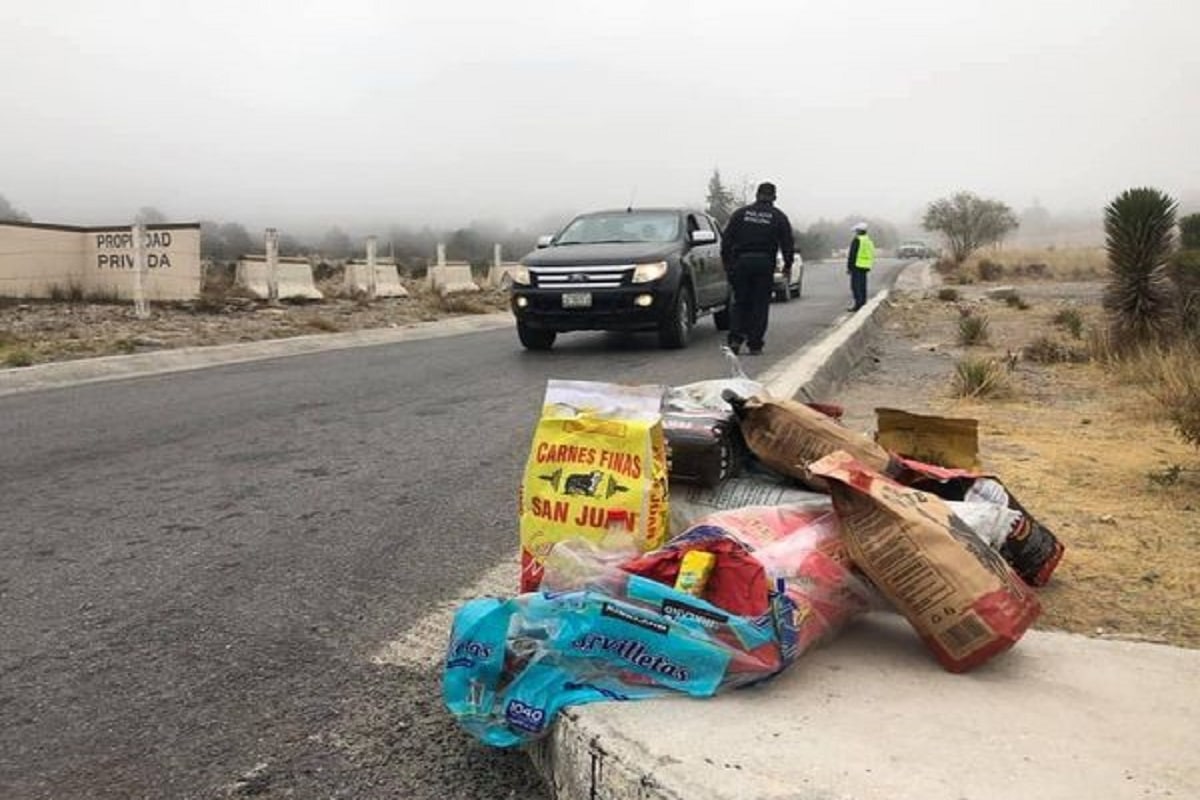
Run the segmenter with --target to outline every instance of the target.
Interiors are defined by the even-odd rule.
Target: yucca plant
[[[987,316],[967,312],[963,314],[958,321],[958,339],[960,344],[966,346],[982,345],[988,342],[989,336],[989,321]]]
[[[956,362],[953,386],[953,391],[956,396],[978,398],[1001,395],[1007,392],[1008,386],[1005,375],[1005,367],[996,359],[968,358]]]
[[[1177,316],[1172,285],[1165,266],[1172,250],[1177,202],[1164,193],[1154,188],[1136,188],[1124,191],[1105,208],[1106,245],[1110,277],[1104,292],[1103,304],[1108,314],[1113,344],[1121,350],[1167,340],[1175,331]]]

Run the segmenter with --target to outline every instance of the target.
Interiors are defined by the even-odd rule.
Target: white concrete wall
[[[85,253],[85,243],[82,233],[77,229],[66,226],[31,226],[0,222],[0,296],[13,297],[47,298],[55,287],[64,290],[77,286],[84,291],[82,269]]]
[[[200,232],[198,227],[190,228],[153,225],[147,227],[145,248],[147,264],[144,286],[147,300],[153,301],[194,299],[199,296],[202,278],[200,254]],[[128,228],[90,229],[86,235],[85,284],[103,293],[113,293],[124,298],[132,298],[134,269],[132,237]]]
[[[132,300],[134,280],[132,235],[129,227],[89,227],[12,223],[0,223],[0,296],[48,298],[56,288],[63,290],[77,288],[85,295],[101,295]],[[199,226],[194,224],[148,226],[147,235],[147,267],[144,284],[146,298],[153,301],[193,299],[199,295],[202,275]]]

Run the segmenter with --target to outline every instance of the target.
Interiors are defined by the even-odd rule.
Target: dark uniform
[[[736,354],[745,343],[751,355],[759,355],[763,347],[773,289],[776,253],[782,251],[785,265],[790,272],[794,258],[794,248],[792,228],[786,215],[774,206],[776,192],[773,183],[762,183],[757,190],[755,203],[737,209],[731,216],[725,228],[721,251],[723,261],[732,289],[732,298],[728,344]]]

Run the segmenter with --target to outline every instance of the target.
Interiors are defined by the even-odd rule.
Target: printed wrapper
[[[701,600],[636,576],[627,575],[603,588],[521,595],[511,599],[481,598],[467,602],[456,614],[443,670],[443,699],[447,708],[463,727],[487,744],[504,748],[529,742],[546,734],[558,711],[568,705],[646,698],[677,692],[701,698],[771,673],[777,664],[755,670],[752,652],[772,650],[775,634],[769,621],[739,619]]]
[[[534,433],[519,498],[519,524],[521,547],[521,592],[534,591],[540,582],[542,562],[556,542],[577,537],[597,541],[613,536],[629,536],[640,550],[654,549],[666,540],[669,513],[666,452],[661,419],[662,386],[629,386],[591,382],[550,380],[543,409]]]
[[[853,561],[908,620],[947,671],[960,672],[973,668],[1015,644],[1037,617],[1042,609],[1036,596],[1001,557],[960,521],[939,497],[901,485],[861,463],[848,453],[838,452],[812,465],[813,472],[828,479],[844,542]]]
[[[909,458],[900,458],[901,469],[897,472],[896,481],[929,492],[947,500],[966,500],[996,504],[1015,511],[1019,516],[999,547],[1000,554],[1027,584],[1037,587],[1046,586],[1064,554],[1066,548],[1050,529],[1037,520],[994,475],[978,471],[933,465]]]

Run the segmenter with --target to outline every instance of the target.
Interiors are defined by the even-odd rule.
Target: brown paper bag
[[[907,619],[946,669],[958,673],[972,668],[1014,645],[1038,616],[1042,608],[1036,596],[995,551],[978,538],[937,496],[899,485],[842,451],[811,465],[812,472],[830,480],[832,497],[844,541],[853,560]]]
[[[890,452],[931,464],[964,469],[979,470],[978,420],[969,418],[952,418],[933,415],[922,415],[891,408],[876,408],[877,426],[876,442]]]
[[[889,473],[899,466],[886,450],[866,436],[843,426],[831,417],[800,402],[756,396],[747,399],[730,399],[739,419],[743,437],[748,447],[764,464],[777,471],[796,478],[818,491],[828,491],[828,482],[810,472],[808,465],[836,451],[847,451],[862,463],[880,472]]]

